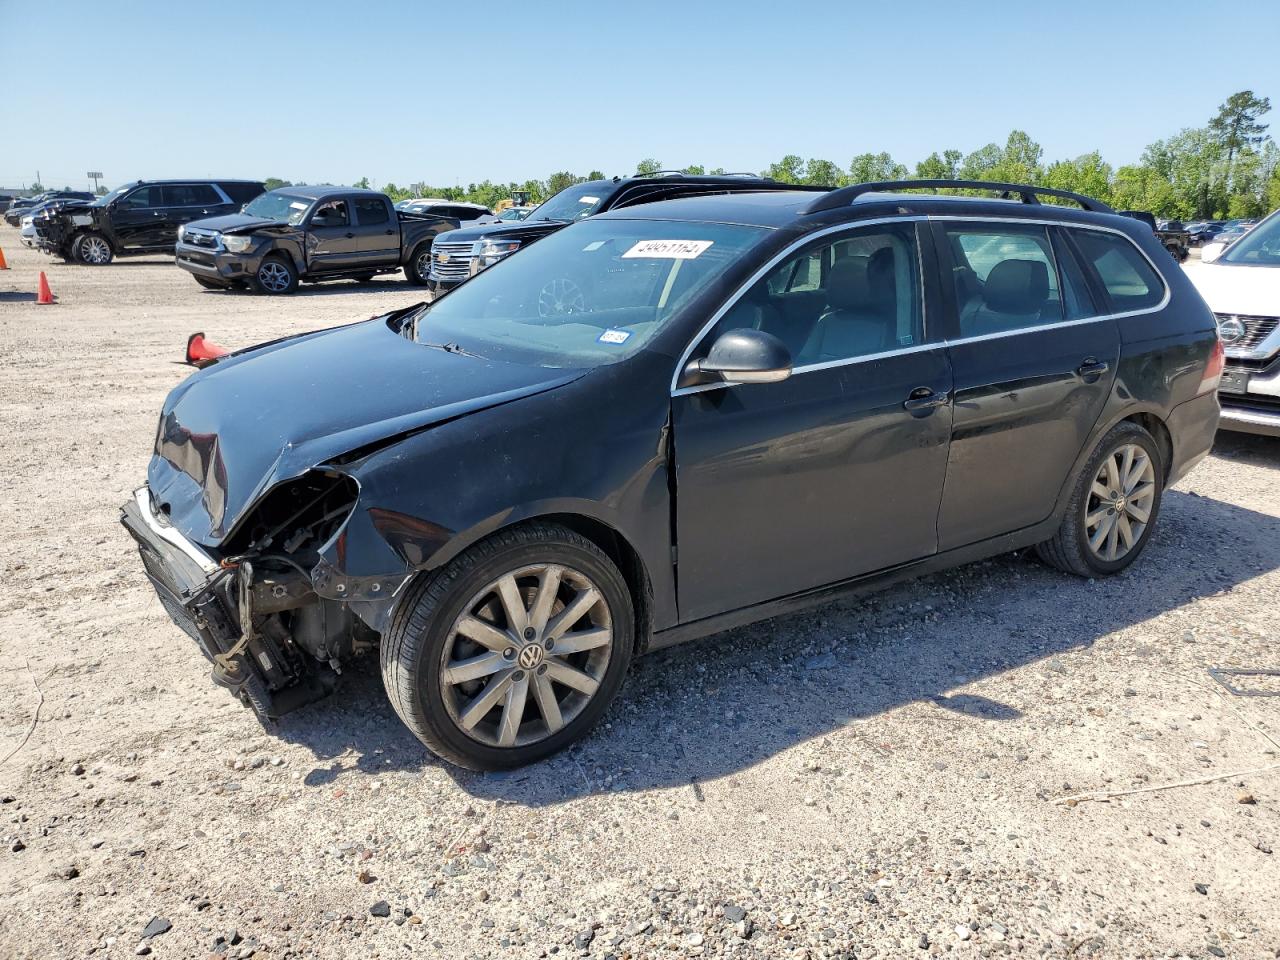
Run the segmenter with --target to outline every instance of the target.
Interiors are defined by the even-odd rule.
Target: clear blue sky
[[[1135,160],[1147,142],[1205,122],[1231,92],[1249,88],[1276,101],[1272,124],[1280,132],[1280,2],[1245,0],[1220,5],[1205,0],[928,3],[780,2],[427,2],[79,2],[0,0],[0,185],[13,186],[41,174],[46,184],[84,184],[87,169],[104,170],[108,186],[139,177],[218,175],[350,183],[367,174],[375,184],[424,180],[435,185],[545,177],[554,171],[629,173],[640,158],[655,157],[671,168],[695,163],[758,171],[788,152],[847,164],[857,152],[885,150],[909,166],[936,149],[972,150],[1021,127],[1042,144],[1049,161],[1098,149],[1115,165]]]

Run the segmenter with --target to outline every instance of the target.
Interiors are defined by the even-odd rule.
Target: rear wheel
[[[294,293],[298,286],[298,278],[296,270],[288,259],[280,256],[273,255],[264,258],[254,276],[253,287],[256,292],[273,295]]]
[[[439,756],[471,769],[505,769],[537,761],[571,744],[595,724],[620,688],[635,643],[632,598],[618,568],[595,544],[559,525],[538,523],[498,533],[416,583],[401,602],[381,649],[382,674],[392,704],[413,733]]]
[[[410,284],[417,286],[426,286],[430,280],[431,256],[431,243],[422,243],[415,249],[404,267],[406,278]]]
[[[1117,573],[1136,560],[1150,538],[1158,516],[1164,482],[1164,465],[1156,442],[1149,432],[1133,422],[1123,422],[1105,434],[1079,475],[1060,528],[1054,538],[1037,546],[1040,557],[1055,567],[1087,578]]]
[[[98,233],[87,233],[82,235],[73,244],[73,253],[82,263],[90,265],[105,265],[111,262],[114,255],[109,242]]]

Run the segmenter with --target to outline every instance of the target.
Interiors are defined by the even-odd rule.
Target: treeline
[[[910,178],[988,180],[1039,185],[1078,192],[1104,200],[1117,209],[1148,210],[1157,216],[1183,219],[1258,217],[1280,206],[1280,151],[1262,119],[1270,110],[1270,99],[1246,90],[1232,95],[1203,127],[1189,128],[1146,147],[1138,163],[1114,168],[1095,150],[1072,159],[1045,162],[1042,147],[1023,131],[1012,130],[1003,146],[994,142],[967,153],[953,148],[933,153],[910,168],[883,152],[858,154],[845,168],[829,160],[788,155],[759,172],[780,182],[840,186],[853,183]],[[461,187],[386,184],[381,188],[395,199],[426,196],[473,202],[491,207],[521,190],[537,203],[575,183],[604,178],[606,174],[595,169],[583,177],[563,170],[543,180],[503,183],[485,181]],[[636,173],[651,173],[664,168],[657,159],[644,159],[637,166]],[[724,174],[723,167],[709,170],[697,165],[681,168],[687,174]],[[268,186],[289,185],[272,177]],[[368,177],[356,185],[369,186]]]

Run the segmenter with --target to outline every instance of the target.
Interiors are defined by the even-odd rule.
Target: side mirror
[[[792,359],[789,349],[777,337],[757,329],[744,328],[727,331],[719,336],[704,359],[691,361],[684,371],[683,385],[691,385],[719,380],[728,383],[771,383],[787,379],[792,373]]]

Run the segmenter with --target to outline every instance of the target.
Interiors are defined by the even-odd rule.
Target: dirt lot
[[[1055,799],[1090,790],[1126,790],[1280,765],[1280,700],[1228,697],[1206,674],[1207,667],[1279,667],[1280,442],[1233,437],[1165,498],[1161,528],[1144,559],[1126,575],[1104,582],[1073,581],[1023,557],[1008,556],[849,603],[740,630],[640,661],[607,723],[576,750],[506,777],[467,774],[438,763],[402,728],[385,701],[374,663],[349,672],[338,695],[267,730],[209,681],[205,661],[160,610],[116,512],[143,475],[162,396],[188,372],[172,362],[194,329],[232,347],[371,315],[420,298],[401,278],[311,289],[287,300],[206,292],[162,258],[95,268],[67,266],[18,247],[16,231],[0,227],[11,270],[0,274],[0,462],[4,463],[0,521],[0,759],[0,817],[0,957],[163,957],[651,957],[1162,956],[1273,957],[1280,942],[1280,771],[1240,773],[1215,782],[1068,806]],[[45,268],[59,305],[24,303]]]

